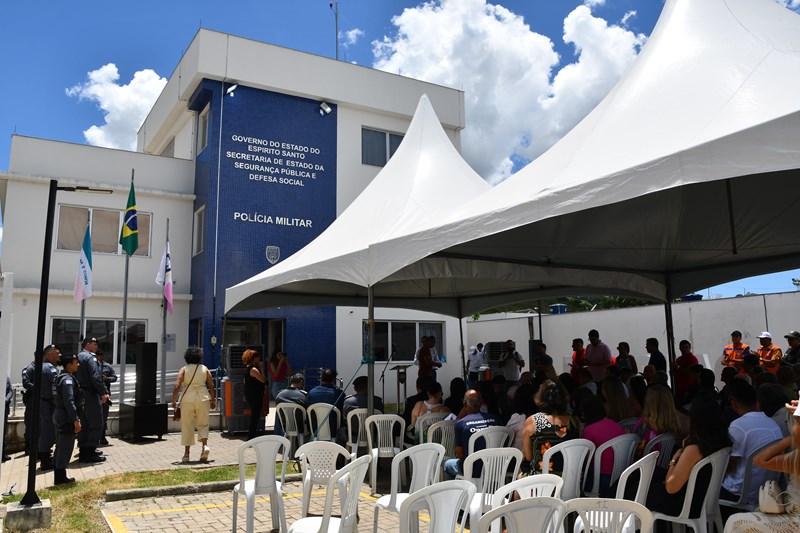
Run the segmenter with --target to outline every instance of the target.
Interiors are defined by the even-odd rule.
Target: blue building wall
[[[336,191],[337,111],[334,105],[329,115],[320,114],[318,101],[241,86],[226,97],[220,81],[204,80],[188,103],[191,110],[202,111],[210,101],[208,144],[197,158],[195,181],[195,210],[205,204],[206,224],[204,252],[193,257],[190,320],[202,319],[206,363],[213,368],[220,363],[219,350],[211,345],[212,334],[220,343],[225,289],[262,271],[299,250],[323,231],[336,217]],[[336,333],[335,308],[330,307],[269,309],[230,317],[236,319],[264,319],[262,326],[266,343],[266,319],[285,319],[284,347],[294,368],[334,366]],[[218,244],[216,306],[214,302],[214,255],[215,237]],[[219,227],[216,236],[217,172],[219,165]],[[220,111],[222,107],[222,133],[220,146]],[[189,329],[196,335],[196,324]]]

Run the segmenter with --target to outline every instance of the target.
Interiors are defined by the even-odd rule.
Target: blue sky
[[[462,135],[464,156],[479,173],[493,183],[503,179],[554,143],[602,98],[632,62],[654,26],[664,2],[657,0],[503,0],[490,5],[484,0],[436,0],[427,4],[403,0],[343,0],[339,1],[340,59],[417,77],[463,89],[467,97],[467,128]],[[0,67],[5,83],[0,84],[0,170],[8,169],[11,133],[73,142],[125,147],[134,134],[143,111],[131,112],[132,103],[154,98],[198,29],[203,27],[330,57],[335,55],[334,15],[326,0],[237,0],[225,3],[194,0],[119,2],[98,1],[66,2],[30,0],[5,4],[0,22]],[[736,282],[712,289],[710,293],[731,296],[744,292],[771,292],[793,290],[791,277],[800,278],[800,270]],[[454,28],[463,29],[472,38],[454,37]],[[796,11],[800,0],[785,0]]]

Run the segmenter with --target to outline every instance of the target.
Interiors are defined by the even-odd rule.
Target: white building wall
[[[707,354],[710,366],[718,374],[723,347],[730,342],[730,333],[734,330],[741,330],[744,342],[752,346],[759,346],[757,336],[766,329],[772,333],[775,344],[785,350],[788,346],[783,336],[789,331],[800,329],[800,292],[784,293],[678,303],[672,305],[676,348],[679,341],[685,339],[692,343],[694,353],[705,366],[702,354]],[[658,338],[662,352],[667,354],[665,316],[663,304],[644,307],[542,316],[543,341],[548,345],[548,352],[554,359],[557,372],[568,372],[567,364],[571,359],[571,343],[573,338],[581,337],[588,344],[587,334],[590,329],[597,329],[602,340],[612,348],[612,354],[616,355],[616,342],[627,341],[640,369],[648,363],[648,355],[644,349],[645,339],[649,337]],[[528,317],[522,316],[497,320],[490,314],[476,321],[468,320],[467,337],[469,344],[512,338],[517,341],[518,350],[526,356],[528,333]],[[539,338],[538,318],[533,314],[535,338]]]
[[[444,339],[439,339],[437,348],[440,355],[444,354],[447,360],[437,372],[437,379],[443,387],[446,398],[449,394],[449,382],[456,377],[462,377],[459,329],[458,319],[430,313],[399,309],[375,308],[375,321],[443,322]],[[346,385],[355,375],[367,375],[368,369],[366,365],[360,366],[362,355],[362,327],[367,318],[367,309],[358,307],[337,307],[337,372]],[[387,362],[383,361],[375,363],[375,394],[383,397],[385,403],[397,403],[397,372],[389,370],[397,364],[407,365],[412,364],[410,360],[389,362],[385,377],[385,395],[383,391],[384,385],[378,380]],[[407,386],[408,396],[416,394],[417,367],[412,365],[407,370]],[[403,399],[403,385],[400,385],[400,398]],[[348,394],[354,392],[349,388]],[[408,355],[413,359],[413,354]]]

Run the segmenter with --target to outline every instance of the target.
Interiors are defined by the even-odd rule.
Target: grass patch
[[[238,465],[204,468],[179,468],[168,470],[123,473],[80,482],[66,486],[42,488],[36,491],[40,499],[50,499],[52,507],[52,529],[32,530],[36,532],[105,532],[109,530],[102,516],[99,503],[105,500],[105,493],[110,490],[162,487],[167,487],[238,479],[239,475]],[[3,503],[19,502],[24,494],[3,498]],[[291,461],[286,468],[286,475],[299,472]],[[255,465],[248,465],[246,471],[248,478],[255,475]]]

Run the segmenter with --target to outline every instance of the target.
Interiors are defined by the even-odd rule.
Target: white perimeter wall
[[[719,370],[722,350],[730,341],[730,333],[734,330],[741,330],[744,342],[752,346],[759,346],[757,336],[766,329],[772,333],[775,344],[784,350],[789,346],[783,337],[788,331],[800,329],[800,292],[793,292],[672,304],[675,344],[685,338],[692,343],[694,353],[705,366],[702,354],[707,354],[712,369]],[[597,329],[602,340],[610,346],[613,355],[617,355],[616,342],[625,341],[629,343],[640,369],[649,361],[644,347],[646,337],[657,337],[662,353],[667,354],[665,316],[663,304],[645,307],[542,316],[542,337],[559,373],[568,371],[567,363],[571,360],[571,343],[573,338],[581,337],[588,344],[587,334],[590,329]],[[529,330],[527,317],[496,319],[489,314],[476,321],[467,320],[466,337],[470,346],[482,342],[514,339],[520,352],[528,360],[528,348]],[[539,339],[539,324],[537,316],[533,316],[535,338]]]

